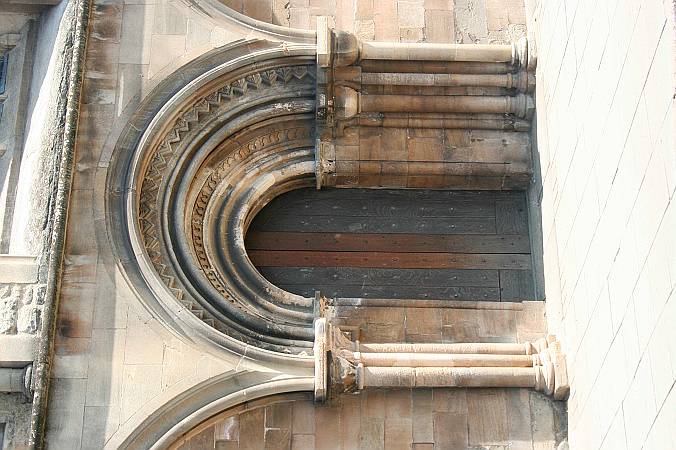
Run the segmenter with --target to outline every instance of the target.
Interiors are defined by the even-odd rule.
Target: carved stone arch
[[[194,61],[155,89],[128,124],[116,145],[107,182],[107,209],[111,237],[126,275],[153,312],[176,331],[259,361],[273,361],[309,366],[312,341],[313,300],[285,292],[265,280],[251,264],[244,248],[244,235],[251,218],[272,198],[289,190],[314,184],[315,46],[251,40],[238,43]]]
[[[183,5],[195,12],[204,20],[209,22],[215,26],[223,26],[230,30],[236,30],[247,36],[275,41],[279,41],[303,43],[310,43],[314,44],[316,41],[316,34],[314,30],[301,29],[278,25],[259,20],[234,10],[219,0],[179,0]]]
[[[310,393],[313,387],[314,378],[306,376],[282,376],[274,372],[240,371],[242,372],[228,372],[209,379],[177,395],[172,392],[167,392],[146,406],[148,410],[136,415],[139,419],[133,418],[117,431],[106,444],[105,449],[148,449],[159,450],[169,447],[196,427],[213,417],[231,409],[255,400],[281,394],[305,392]]]

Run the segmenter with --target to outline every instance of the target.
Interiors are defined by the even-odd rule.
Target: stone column
[[[534,110],[533,92],[535,59],[525,39],[510,45],[474,45],[415,43],[363,42],[350,33],[329,29],[326,20],[320,18],[318,24],[317,125],[316,164],[317,186],[461,189],[526,189],[532,170],[529,129]]]
[[[315,398],[320,401],[326,399],[329,392],[348,392],[371,388],[468,387],[501,387],[532,388],[552,396],[558,400],[566,399],[569,392],[565,360],[559,344],[553,336],[525,343],[410,344],[406,343],[365,344],[351,340],[337,327],[328,324],[324,317],[315,322]]]

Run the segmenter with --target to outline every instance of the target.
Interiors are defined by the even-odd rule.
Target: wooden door
[[[310,297],[318,290],[327,297],[343,297],[509,301],[534,300],[534,291],[525,192],[338,189],[329,190],[300,189],[276,198],[259,213],[250,227],[246,240],[247,251],[253,263],[268,280],[288,291]]]

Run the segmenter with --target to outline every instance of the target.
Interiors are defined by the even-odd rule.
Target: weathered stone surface
[[[0,334],[35,334],[40,330],[41,324],[42,305],[44,298],[44,285],[6,284],[0,284]]]
[[[25,307],[20,309],[17,315],[17,332],[21,333],[34,334],[41,329],[41,317],[42,311],[37,307]]]
[[[131,422],[148,413],[149,404],[169,402],[186,389],[208,377],[222,375],[224,363],[214,363],[197,348],[179,344],[156,330],[161,327],[155,318],[139,317],[140,302],[117,267],[107,234],[103,191],[93,191],[94,173],[105,181],[112,145],[137,104],[172,71],[217,44],[222,46],[244,34],[212,26],[199,11],[172,2],[95,0],[90,39],[106,44],[105,48],[91,44],[81,116],[75,182],[68,251],[64,270],[65,293],[62,297],[62,325],[77,323],[77,327],[61,327],[69,337],[58,350],[53,376],[57,377],[52,396],[60,407],[51,411],[54,418],[47,437],[51,446],[64,448],[99,447],[132,428]],[[341,436],[343,448],[359,447],[362,424],[368,435],[381,438],[372,447],[409,444],[406,430],[410,425],[412,438],[419,437],[415,448],[430,447],[436,433],[446,440],[445,429],[432,429],[434,412],[407,390],[391,395],[375,394],[363,402],[361,397],[351,397],[315,423],[317,408],[309,401],[295,401],[291,407],[265,406],[260,409],[291,411],[281,416],[271,412],[271,419],[244,420],[245,427],[238,420],[214,429],[216,448],[245,447],[263,435],[267,445],[268,440],[300,448],[326,448],[327,437]],[[315,15],[329,13],[340,17],[341,24],[368,39],[403,40],[446,40],[454,35],[452,1],[297,1],[283,2],[239,2],[240,12],[288,25],[312,27]],[[372,315],[364,309],[349,313],[351,323],[367,323],[362,337],[381,341],[402,340],[459,339],[462,333],[448,332],[451,322],[442,317],[440,326],[431,318],[381,310]],[[485,339],[516,339],[511,321],[501,318],[481,319],[472,333]],[[462,412],[452,409],[457,403],[439,391],[435,401],[443,404],[436,413],[455,416],[450,425],[467,422]],[[16,314],[21,329],[32,329],[35,322],[32,309]],[[400,148],[396,141],[407,135],[385,138],[381,156]],[[381,169],[396,180],[398,170],[395,162]],[[209,440],[208,430],[196,437],[196,447]],[[416,417],[416,408],[425,410],[425,422]],[[99,224],[92,220],[92,211],[98,211]],[[502,336],[495,330],[503,325],[507,328]],[[494,21],[504,27],[502,16]],[[487,5],[486,20],[492,20]],[[437,9],[443,14],[428,14]]]
[[[9,285],[0,286],[0,334],[11,334],[16,333],[18,308],[19,302],[19,294]]]

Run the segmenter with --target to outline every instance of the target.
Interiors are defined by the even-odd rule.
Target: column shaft
[[[367,127],[404,128],[447,129],[477,129],[500,130],[515,130],[524,131],[528,130],[529,124],[526,120],[518,120],[507,118],[492,118],[458,117],[457,115],[435,114],[418,114],[392,113],[390,114],[364,115],[359,117],[359,125]]]
[[[505,355],[483,354],[457,354],[435,353],[363,353],[355,352],[354,359],[369,367],[482,367],[533,367],[533,357],[530,355]]]
[[[369,367],[359,366],[357,370],[357,383],[359,388],[378,387],[503,387],[532,388],[536,387],[536,368],[480,367],[467,368],[463,367],[422,367],[418,368],[406,367]]]
[[[532,347],[530,343],[451,343],[447,344],[423,343],[360,343],[358,347],[359,351],[363,354],[367,352],[378,353],[436,353],[459,354],[482,354],[505,355],[530,355],[532,352]]]
[[[512,45],[486,45],[476,44],[472,45],[452,44],[419,43],[371,42],[362,42],[360,53],[360,60],[405,60],[428,61],[460,61],[483,62],[512,62],[515,58],[515,51]]]
[[[360,66],[363,73],[375,72],[398,73],[404,72],[409,73],[455,74],[504,74],[513,72],[515,68],[509,63],[492,63],[461,61],[402,61],[380,60],[368,60],[360,62]]]
[[[484,86],[510,88],[516,86],[515,76],[511,74],[440,74],[418,73],[384,73],[362,73],[361,78],[362,84],[369,85],[388,85],[411,86]]]
[[[521,99],[521,95],[516,97],[502,96],[427,96],[405,95],[367,95],[361,94],[359,102],[361,112],[414,112],[447,113],[457,112],[470,113],[487,113],[498,114],[513,113],[521,116],[525,111],[525,98]],[[522,101],[524,106],[519,107]]]

